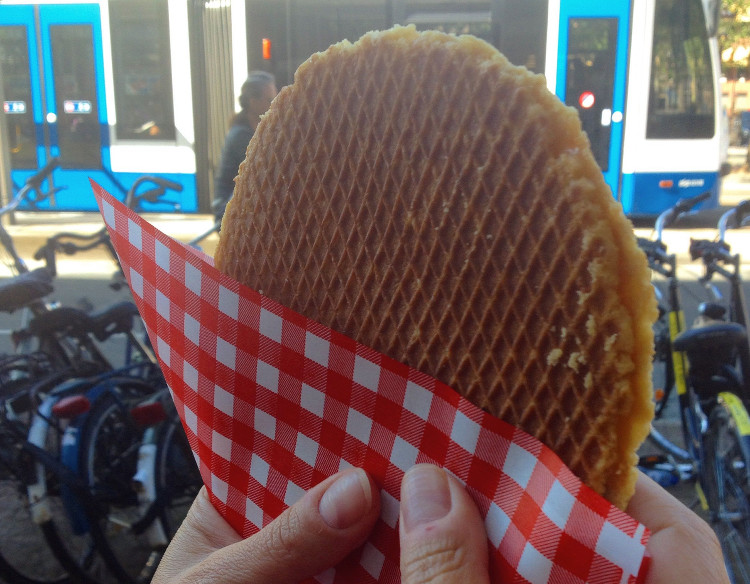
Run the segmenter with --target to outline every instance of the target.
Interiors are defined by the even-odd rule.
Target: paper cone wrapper
[[[398,528],[400,483],[406,469],[426,461],[444,467],[465,485],[486,522],[492,582],[571,583],[608,583],[643,582],[648,563],[646,528],[581,483],[550,449],[520,430],[480,410],[444,384],[294,312],[217,271],[209,257],[165,235],[94,184],[100,208],[174,400],[211,500],[220,513],[242,537],[251,537],[322,480],[350,466],[366,469],[381,489],[382,513],[368,541],[339,565],[314,578],[320,583],[400,582]]]

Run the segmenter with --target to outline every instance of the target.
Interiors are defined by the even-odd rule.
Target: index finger
[[[716,535],[708,524],[659,485],[642,473],[637,480],[635,493],[626,510],[632,517],[646,526],[652,532],[647,547],[651,559],[651,563],[645,584],[701,584],[705,582],[714,582],[718,584],[730,584],[723,558],[723,554]]]

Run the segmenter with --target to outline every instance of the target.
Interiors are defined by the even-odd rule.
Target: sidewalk
[[[104,226],[100,213],[50,212],[16,212],[14,216],[14,224],[5,223],[5,228],[13,239],[19,255],[32,267],[36,267],[37,263],[33,258],[35,253],[51,236],[63,232],[81,234],[93,234]],[[207,231],[213,226],[213,216],[208,214],[152,214],[142,215],[146,220],[158,229],[178,241],[187,242]],[[87,276],[109,278],[113,271],[113,263],[106,251],[102,247],[70,256],[58,256],[58,272],[60,276]],[[218,234],[214,233],[201,242],[201,250],[212,256],[218,241]],[[0,278],[12,276],[11,272],[4,264],[0,263]]]

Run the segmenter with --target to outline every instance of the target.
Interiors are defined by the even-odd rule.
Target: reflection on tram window
[[[174,140],[175,136],[169,36],[169,26],[166,0],[111,0],[110,5],[110,22],[112,34],[113,65],[115,84],[115,107],[117,116],[116,137],[120,140]]]
[[[715,133],[714,110],[714,89],[711,60],[702,5],[698,0],[657,0],[647,128],[647,138],[656,139],[695,138],[711,138]]]
[[[33,111],[27,31],[26,27],[21,25],[0,26],[0,64],[3,100],[3,108],[6,115],[7,139],[11,157],[11,166],[15,169],[34,169],[38,167],[37,160],[35,130]]]

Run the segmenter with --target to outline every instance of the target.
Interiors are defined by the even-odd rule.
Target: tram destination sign
[[[86,100],[65,100],[63,103],[63,109],[66,114],[90,114],[93,110],[91,102]]]
[[[4,113],[9,114],[22,114],[26,113],[27,109],[25,101],[4,101]]]

